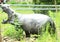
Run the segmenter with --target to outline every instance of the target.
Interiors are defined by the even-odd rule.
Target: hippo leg
[[[30,37],[30,33],[28,31],[24,32],[26,33],[26,37]]]

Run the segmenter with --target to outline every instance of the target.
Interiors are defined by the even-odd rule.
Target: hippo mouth
[[[4,24],[8,23],[8,20],[4,19],[3,18],[2,24]]]

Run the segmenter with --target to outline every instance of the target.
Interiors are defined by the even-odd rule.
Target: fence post
[[[57,17],[57,4],[56,0],[54,0],[55,2],[56,14]]]
[[[1,31],[1,24],[0,26],[0,42],[2,42],[2,38]]]

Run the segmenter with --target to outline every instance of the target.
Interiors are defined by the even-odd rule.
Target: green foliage
[[[57,40],[56,39],[56,35],[50,34],[49,31],[49,29],[51,29],[49,21],[48,23],[47,23],[43,26],[42,27],[42,35],[39,36],[36,40],[36,42],[56,42]],[[52,30],[51,30],[50,31],[52,34]],[[52,35],[53,35],[53,36],[52,37]]]
[[[33,0],[33,2],[35,5],[39,4],[38,5],[54,5],[55,4],[55,0]],[[49,15],[48,11],[49,13],[49,10],[34,10],[34,13],[40,13],[44,14]],[[56,4],[60,4],[60,1],[58,0],[56,0]],[[35,6],[32,8],[40,8],[40,7],[41,6]],[[45,7],[46,8],[52,8],[50,7]],[[44,6],[41,7],[41,8],[45,8],[44,7]],[[54,12],[55,12],[55,11],[54,10]]]
[[[16,4],[16,1],[14,0],[12,0],[9,2],[8,3],[12,4]]]
[[[34,13],[39,13],[49,15],[48,12],[48,10],[34,10],[33,9]],[[33,0],[33,2],[35,5],[39,5],[43,3],[44,4],[46,4],[41,1],[43,0]],[[35,8],[46,8],[43,6],[44,7],[36,6],[32,7]]]
[[[6,29],[4,33],[3,32],[4,36],[10,36],[11,37],[15,34],[16,30],[15,32],[14,28],[10,28]]]
[[[44,35],[43,35],[36,40],[36,42],[56,42],[56,38],[52,38],[49,33],[45,32]]]
[[[27,2],[20,2],[19,0],[19,2],[16,0],[12,0],[7,3],[9,4],[27,4]]]
[[[20,38],[24,37],[22,36],[23,34],[22,35],[23,31],[22,29],[19,29],[17,32],[14,27],[10,26],[12,27],[7,28],[3,33],[4,36],[8,36],[12,38],[17,38],[15,39],[20,40]]]

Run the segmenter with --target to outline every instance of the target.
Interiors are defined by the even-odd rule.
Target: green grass
[[[30,7],[25,7],[17,6],[19,7],[15,6],[17,7],[11,6],[11,8],[13,8],[16,12],[23,14],[28,14],[35,13],[31,10],[15,10],[17,8],[28,8]]]

